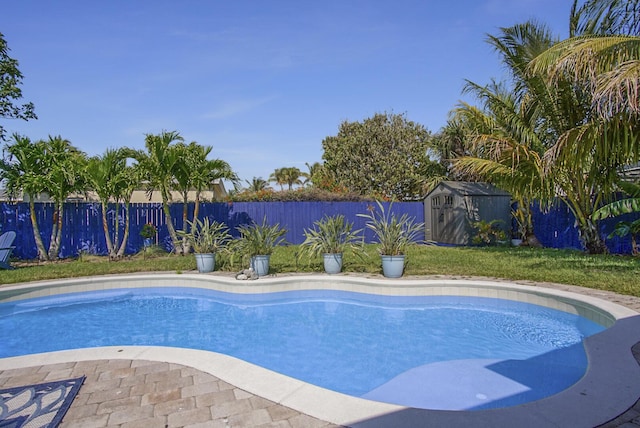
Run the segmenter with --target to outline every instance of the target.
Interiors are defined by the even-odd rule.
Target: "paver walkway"
[[[185,366],[159,362],[135,360],[100,360],[94,361],[76,362],[0,371],[0,388],[41,383],[85,375],[86,379],[59,428],[86,428],[109,427],[132,428],[161,428],[272,427],[293,428],[334,426],[239,389],[211,375]]]

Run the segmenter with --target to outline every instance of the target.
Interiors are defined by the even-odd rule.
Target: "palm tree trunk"
[[[50,245],[49,247],[48,256],[49,260],[57,260],[60,246],[62,224],[63,210],[63,202],[59,202],[55,201],[54,204],[54,214]]]
[[[116,253],[116,249],[120,247],[120,241],[119,236],[120,238],[119,229],[119,203],[117,199],[115,202],[114,211],[115,215],[114,216],[114,231],[113,250],[114,256],[118,256],[114,253]]]
[[[123,238],[117,253],[117,257],[120,258],[124,255],[129,235],[130,217],[130,203],[125,201],[125,222]]]
[[[103,200],[101,203],[101,207],[102,211],[101,213],[103,230],[105,237],[108,253],[110,258],[114,258],[114,248],[109,231],[109,228],[107,218],[107,207]]]
[[[183,223],[183,227],[182,229],[185,234],[188,229],[188,192],[184,191],[182,196],[183,198],[183,213],[182,217]],[[183,238],[181,241],[182,251],[183,254],[189,254],[189,241]]]
[[[165,215],[165,220],[174,249],[174,252],[179,255],[184,255],[181,243],[178,239],[176,231],[174,226],[172,220],[170,212],[169,205],[167,202],[163,202],[163,211]]]
[[[32,225],[34,235],[34,239],[36,244],[38,256],[39,261],[43,261],[48,260],[48,255],[43,243],[40,233],[35,211],[34,195],[29,195],[29,205],[30,217]]]

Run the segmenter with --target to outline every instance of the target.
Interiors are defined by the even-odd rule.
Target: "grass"
[[[640,260],[629,256],[599,255],[588,255],[577,251],[515,247],[457,247],[420,246],[410,248],[405,276],[447,275],[483,277],[558,283],[582,286],[636,296],[640,296]],[[105,257],[84,256],[75,260],[41,264],[20,264],[17,269],[0,272],[0,284],[6,284],[41,280],[98,275],[156,271],[188,272],[195,270],[195,260],[193,256],[182,257],[153,252],[145,256],[140,254],[118,262],[110,261]],[[299,246],[277,247],[271,258],[271,273],[302,272],[323,272],[322,260],[298,256]],[[381,265],[375,246],[368,244],[366,256],[357,257],[349,253],[345,254],[343,272],[349,272],[381,275]],[[243,266],[236,259],[234,264],[224,257],[218,257],[216,269],[231,272],[239,271]]]

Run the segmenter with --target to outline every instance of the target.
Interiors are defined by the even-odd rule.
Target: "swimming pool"
[[[569,387],[583,376],[588,364],[582,339],[604,330],[603,326],[578,315],[527,303],[494,298],[461,296],[383,296],[332,290],[309,290],[256,294],[238,294],[192,288],[166,287],[98,291],[37,298],[0,304],[0,357],[6,357],[88,347],[123,345],[169,346],[219,352],[337,392],[397,404],[429,409],[462,410],[506,407],[544,398]],[[444,386],[436,393],[427,386],[435,382]]]
[[[253,294],[320,289],[393,296],[446,295],[499,298],[532,303],[582,315],[609,328],[587,338],[584,343],[588,357],[588,366],[585,375],[572,386],[548,398],[506,408],[471,411],[439,411],[415,409],[353,397],[321,388],[220,353],[171,347],[125,346],[100,347],[0,359],[0,371],[47,364],[108,359],[139,359],[181,364],[212,374],[237,387],[315,417],[338,425],[359,427],[396,426],[417,426],[428,420],[436,426],[467,426],[480,423],[489,426],[505,425],[526,427],[551,426],[596,426],[618,415],[631,406],[640,395],[640,370],[629,348],[639,340],[640,325],[637,312],[601,299],[559,290],[493,281],[469,280],[417,279],[389,280],[353,277],[301,276],[265,278],[249,284],[214,275],[174,274],[145,274],[87,278],[6,286],[0,287],[0,301],[8,302],[37,297],[87,291],[145,287],[191,287],[243,294]],[[444,385],[434,382],[427,385],[430,390],[439,391]]]

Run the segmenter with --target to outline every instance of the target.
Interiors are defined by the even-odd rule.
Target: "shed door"
[[[432,197],[431,202],[432,214],[431,219],[432,223],[431,227],[434,241],[448,243],[455,243],[455,226],[454,224],[453,195],[449,194],[441,194]]]

